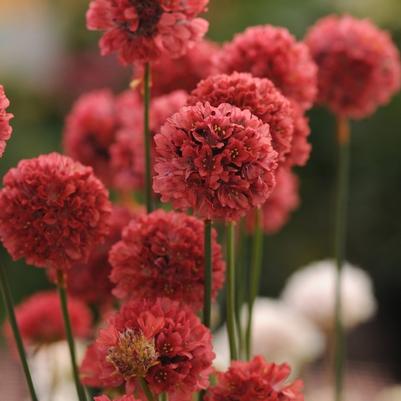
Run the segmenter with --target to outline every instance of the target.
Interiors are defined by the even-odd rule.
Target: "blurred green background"
[[[129,72],[119,67],[113,58],[102,58],[98,55],[97,42],[99,35],[86,30],[84,17],[88,1],[0,0],[0,81],[5,87],[12,104],[10,110],[15,116],[13,122],[14,132],[0,165],[1,176],[20,160],[55,150],[61,151],[61,135],[64,117],[74,99],[85,90],[111,86],[117,91],[127,87]],[[401,270],[401,96],[399,95],[369,119],[352,124],[352,154],[347,259],[368,271],[373,278],[380,311],[375,320],[351,335],[350,358],[382,364],[394,379],[401,379],[401,321],[400,316]],[[277,235],[265,238],[264,278],[262,282],[263,294],[277,295],[291,272],[309,262],[333,255],[332,240],[334,216],[334,194],[336,155],[333,117],[324,110],[315,109],[310,113],[313,151],[308,166],[297,171],[301,179],[301,192],[302,204],[288,225]],[[285,26],[300,39],[309,26],[324,14],[348,12],[360,17],[369,17],[382,27],[390,30],[399,48],[401,47],[401,0],[211,0],[208,15],[211,24],[209,37],[219,42],[231,39],[233,35],[251,25],[267,23]],[[48,285],[43,271],[26,267],[21,263],[12,263],[5,251],[1,249],[1,263],[8,266],[16,300]]]

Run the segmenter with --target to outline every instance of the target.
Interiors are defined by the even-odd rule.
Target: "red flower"
[[[318,78],[319,92],[318,100],[332,110],[335,114],[353,118],[362,118],[374,112],[378,106],[387,103],[392,95],[400,89],[401,76],[400,56],[388,33],[380,30],[368,20],[358,20],[349,16],[329,16],[320,20],[309,32],[306,37],[306,42],[319,68]]]
[[[156,193],[160,193],[164,202],[172,201],[174,208],[193,208],[203,218],[211,219],[218,218],[235,220],[246,214],[252,208],[265,202],[275,185],[275,170],[277,166],[277,152],[272,149],[269,127],[247,110],[242,110],[228,104],[222,104],[218,107],[213,107],[208,104],[199,103],[194,106],[184,108],[169,119],[155,138],[156,150],[155,174],[153,187]]]
[[[122,240],[113,247],[110,253],[110,262],[113,268],[110,278],[116,285],[114,293],[118,298],[156,298],[160,296],[165,296],[188,305],[196,311],[200,310],[203,304],[204,294],[204,248],[203,239],[204,227],[203,222],[193,217],[180,213],[159,210],[132,221],[124,231]],[[218,234],[213,230],[212,250],[213,254],[213,287],[212,294],[215,298],[224,281],[225,265],[223,261],[221,249],[216,239]]]
[[[0,85],[0,157],[2,157],[6,146],[6,142],[10,137],[12,132],[12,128],[9,123],[10,119],[14,118],[12,114],[6,112],[6,110],[9,106],[9,101],[5,94],[4,89],[2,85]]]
[[[111,207],[106,189],[94,175],[91,168],[85,167],[69,158],[56,153],[53,153],[22,161],[5,175],[3,180],[4,186],[0,193],[0,237],[5,247],[14,259],[25,258],[27,263],[39,267],[66,270],[78,261],[87,260],[93,248],[103,241],[108,232],[108,223]]]
[[[93,167],[95,174],[107,185],[112,184],[112,172],[110,168],[110,146],[115,141],[116,133],[120,126],[117,116],[117,112],[114,95],[108,90],[97,90],[83,95],[76,101],[70,113],[67,117],[64,133],[64,148],[66,153],[73,158],[86,165]]]
[[[27,344],[35,346],[60,341],[65,339],[65,331],[59,297],[56,291],[44,291],[33,295],[27,299],[15,308],[16,316],[22,338]],[[88,337],[91,331],[92,320],[90,311],[84,303],[70,296],[68,302],[68,310],[74,336],[83,338]],[[6,333],[11,343],[13,340],[12,334],[10,329],[7,325]]]
[[[256,356],[252,361],[248,362],[238,361],[234,361],[227,372],[218,375],[218,383],[215,387],[209,388],[205,398],[206,401],[252,401],[256,400],[265,401],[303,401],[305,396],[301,393],[303,385],[302,381],[298,380],[291,384],[287,384],[286,382],[291,370],[289,366],[285,364],[277,365],[273,363],[268,363],[260,356]]]
[[[210,331],[202,325],[194,313],[187,307],[166,298],[159,298],[155,301],[151,301],[142,299],[130,301],[122,306],[121,310],[110,319],[107,326],[100,332],[94,345],[89,348],[81,369],[83,384],[99,387],[116,387],[126,383],[127,393],[132,393],[138,378],[144,378],[150,386],[151,391],[155,394],[166,392],[171,400],[189,400],[194,392],[207,387],[213,356]]]
[[[269,124],[273,148],[277,151],[280,161],[284,161],[291,148],[294,127],[293,125],[292,108],[289,102],[276,88],[272,82],[267,79],[261,79],[252,77],[252,75],[245,73],[234,73],[230,75],[222,74],[212,76],[200,82],[195,90],[191,93],[188,103],[193,105],[199,102],[203,103],[208,102],[213,106],[217,107],[222,103],[228,103],[241,109],[246,109],[260,119],[265,123]]]
[[[131,64],[135,62],[142,62],[156,61],[164,53],[168,53],[173,59],[181,56],[198,41],[203,37],[209,27],[206,20],[194,17],[205,10],[208,0],[92,0],[87,15],[87,27],[91,30],[101,30],[105,32],[100,42],[102,56],[116,51],[122,64]]]
[[[134,396],[130,395],[125,395],[121,397],[111,400],[108,396],[104,395],[102,395],[94,398],[94,401],[139,401],[135,399]]]
[[[217,65],[221,72],[230,73],[235,71],[242,72],[248,72],[256,77],[269,78],[286,97],[296,103],[304,110],[310,108],[315,100],[317,89],[317,70],[307,48],[303,43],[297,42],[287,29],[266,25],[248,28],[242,33],[236,35],[232,41],[224,46],[218,58]]]
[[[297,176],[292,173],[290,169],[282,167],[277,171],[277,183],[271,196],[264,204],[261,208],[262,214],[262,227],[265,232],[271,234],[280,230],[287,222],[289,218],[289,214],[299,206],[299,200],[298,189],[299,185]],[[251,211],[247,217],[248,230],[253,230],[254,222],[254,211]]]
[[[120,207],[114,207],[110,219],[110,232],[104,244],[96,247],[92,252],[87,263],[78,263],[73,265],[71,269],[67,271],[67,289],[70,294],[86,302],[96,304],[107,304],[113,299],[111,293],[113,286],[109,278],[111,267],[108,261],[108,257],[109,251],[113,245],[121,239],[122,230],[134,216],[134,213],[128,209]]]
[[[151,68],[152,84],[152,94],[158,96],[168,94],[179,89],[189,92],[194,89],[199,81],[206,78],[216,71],[216,69],[214,61],[219,49],[217,44],[207,40],[203,40],[198,43],[184,55],[178,59],[173,59],[167,54],[163,54],[157,62],[152,64]],[[134,78],[141,79],[143,75],[143,68],[135,68]]]

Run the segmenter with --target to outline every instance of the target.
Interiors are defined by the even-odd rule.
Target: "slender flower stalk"
[[[246,355],[248,361],[251,357],[252,324],[253,312],[254,303],[258,292],[261,272],[263,252],[263,238],[261,216],[261,208],[255,208],[255,223],[252,246],[251,265],[249,280],[248,303],[248,316],[246,332]]]
[[[139,379],[141,387],[148,401],[157,401],[159,397],[155,397],[151,391],[148,384],[144,378],[141,378]]]
[[[14,306],[10,288],[9,285],[6,272],[3,266],[0,264],[0,285],[8,315],[9,320],[11,328],[12,329],[17,348],[25,376],[32,401],[38,401],[28,364],[26,355],[21,336],[17,322],[14,310]]]
[[[213,277],[212,276],[212,238],[211,234],[212,228],[212,224],[211,220],[204,220],[204,259],[205,263],[204,270],[204,296],[203,319],[203,323],[206,327],[210,328],[211,324],[211,314],[212,292]]]
[[[149,117],[150,113],[151,84],[151,80],[150,63],[146,63],[144,70],[144,77],[143,81],[144,89],[144,134],[145,156],[145,196],[147,211],[148,213],[152,212],[153,208],[152,189],[152,174],[151,151],[151,142]]]
[[[348,191],[350,151],[350,134],[349,121],[344,118],[338,117],[337,124],[338,159],[337,194],[335,233],[335,255],[337,271],[335,294],[335,320],[334,325],[335,329],[334,338],[334,359],[335,401],[342,401],[343,386],[345,367],[345,346],[344,329],[342,320],[341,289],[341,278],[345,256]]]
[[[236,342],[235,312],[235,250],[234,244],[235,238],[234,231],[234,223],[228,221],[226,228],[226,238],[227,260],[227,271],[226,275],[227,287],[227,297],[226,301],[227,309],[226,317],[227,321],[227,329],[229,341],[230,353],[230,360],[237,360],[238,356]]]
[[[87,401],[84,389],[81,383],[80,383],[78,366],[76,359],[76,353],[74,341],[72,332],[71,323],[68,311],[67,295],[65,283],[64,274],[60,269],[57,273],[57,284],[60,300],[62,312],[65,328],[67,340],[69,348],[74,380],[79,400],[80,401]]]

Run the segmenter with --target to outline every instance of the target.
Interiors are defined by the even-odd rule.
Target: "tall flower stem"
[[[6,271],[2,265],[0,265],[0,285],[8,315],[9,320],[16,344],[18,352],[21,362],[30,394],[32,401],[38,401],[38,399],[34,387],[28,364],[25,351],[16,318],[14,310],[14,305],[9,284]]]
[[[210,328],[211,324],[211,309],[212,287],[212,258],[211,239],[212,224],[211,220],[205,220],[204,223],[204,297],[203,318],[203,322],[206,327]]]
[[[148,401],[157,401],[157,400],[156,396],[155,398],[149,387],[148,384],[144,378],[141,378],[139,379],[141,387]]]
[[[65,328],[67,340],[69,348],[74,380],[76,389],[78,395],[79,401],[86,401],[86,397],[84,389],[80,382],[78,368],[76,358],[76,354],[75,345],[72,332],[71,323],[68,311],[67,294],[65,284],[64,273],[61,271],[57,271],[57,284],[60,301],[61,305],[61,309],[64,321]]]
[[[341,288],[341,278],[345,256],[347,211],[349,176],[350,150],[350,130],[348,120],[338,116],[337,123],[338,162],[337,183],[336,217],[335,228],[335,254],[337,273],[336,277],[335,298],[335,320],[334,325],[335,329],[334,338],[334,368],[335,390],[335,401],[342,401],[345,360],[345,345],[344,330],[342,321]]]
[[[144,69],[144,76],[143,80],[144,90],[144,134],[145,156],[145,194],[147,211],[148,213],[152,212],[153,208],[152,189],[152,174],[151,151],[151,136],[149,126],[150,105],[151,91],[151,79],[150,64],[146,62]]]
[[[227,321],[227,329],[229,341],[230,355],[230,360],[237,360],[238,358],[236,343],[235,311],[235,250],[234,244],[235,240],[234,235],[234,223],[228,221],[226,228],[226,235],[227,269],[226,278],[227,284],[227,297],[226,301],[227,309],[226,317]]]
[[[252,242],[252,246],[251,265],[249,279],[248,302],[248,317],[246,331],[246,355],[248,360],[250,359],[252,350],[251,349],[252,331],[253,309],[256,297],[258,292],[261,273],[263,250],[263,236],[261,224],[261,212],[260,208],[255,208],[255,224]]]

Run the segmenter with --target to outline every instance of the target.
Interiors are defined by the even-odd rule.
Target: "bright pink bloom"
[[[251,209],[264,203],[269,196],[275,184],[275,171],[277,167],[277,153],[272,147],[269,126],[248,111],[226,104],[214,107],[209,104],[198,103],[194,106],[184,108],[170,118],[155,137],[156,151],[155,174],[153,187],[156,193],[160,193],[164,202],[172,201],[174,207],[180,209],[192,208],[200,217],[210,219],[220,218],[231,220],[237,220]]]
[[[214,61],[219,49],[217,44],[207,40],[203,40],[198,43],[183,56],[178,59],[173,59],[167,54],[163,54],[157,62],[152,64],[151,68],[152,84],[152,94],[156,96],[165,95],[180,89],[189,92],[194,89],[199,81],[206,78],[217,71]],[[142,79],[143,75],[143,68],[135,68],[134,78],[138,79]]]
[[[237,361],[232,362],[228,372],[218,374],[218,384],[214,387],[208,389],[205,399],[207,401],[253,401],[257,400],[264,401],[304,401],[304,396],[302,393],[303,384],[301,380],[297,380],[291,384],[288,384],[287,380],[291,370],[287,364],[278,365],[266,362],[261,356],[257,356],[249,362]]]
[[[200,82],[195,90],[191,93],[188,104],[194,105],[198,102],[208,102],[213,106],[217,107],[222,103],[228,103],[241,109],[246,109],[260,119],[265,123],[269,124],[273,147],[277,152],[279,156],[279,160],[283,162],[290,151],[294,129],[291,104],[276,88],[272,82],[267,79],[254,78],[249,73],[234,73],[230,75],[222,74],[212,76]]]
[[[292,170],[282,167],[277,171],[277,182],[271,196],[264,204],[261,208],[262,214],[262,227],[265,233],[272,234],[280,230],[288,221],[290,213],[298,207],[299,203],[299,193],[298,195],[299,184],[297,176],[290,171]],[[253,230],[255,213],[256,212],[252,211],[247,215],[247,225],[249,230]]]
[[[94,398],[94,401],[138,401],[139,400],[135,399],[133,395],[125,395],[121,397],[115,398],[112,400],[107,396],[106,395],[102,395]]]
[[[177,58],[183,55],[187,50],[195,45],[204,35],[209,27],[207,21],[201,18],[196,18],[197,15],[205,10],[208,0],[92,0],[86,16],[88,29],[105,31],[100,43],[101,53],[105,55],[116,51],[122,64],[127,64],[155,61],[164,53],[168,53],[172,58]]]
[[[0,157],[2,157],[6,146],[6,142],[11,136],[12,131],[12,127],[10,126],[9,122],[13,117],[12,113],[7,113],[6,110],[9,106],[10,102],[9,101],[5,94],[4,89],[2,85],[0,85]]]
[[[96,247],[92,252],[87,263],[78,263],[73,265],[71,269],[67,271],[67,288],[69,293],[77,298],[89,303],[102,305],[110,302],[113,298],[111,293],[113,286],[109,278],[111,267],[108,260],[109,251],[113,245],[121,239],[122,230],[135,215],[132,211],[126,208],[118,207],[114,207],[110,219],[110,232],[106,239],[105,243]]]
[[[57,292],[52,290],[40,292],[33,295],[16,307],[15,312],[22,338],[28,344],[33,346],[60,341],[65,339],[65,332],[64,323],[61,311],[60,301]],[[74,336],[83,338],[88,337],[91,331],[92,319],[89,308],[82,302],[73,297],[69,297],[68,302],[68,310]],[[7,326],[6,333],[12,343],[13,340],[10,328]]]
[[[317,69],[310,55],[307,47],[302,43],[297,41],[285,28],[275,27],[267,25],[248,28],[242,33],[236,35],[233,40],[224,46],[218,58],[217,65],[221,72],[228,73],[235,72],[250,72],[254,77],[269,78],[286,97],[296,103],[304,110],[311,107],[317,94]]]
[[[8,171],[3,180],[4,187],[0,192],[0,237],[5,247],[14,259],[25,258],[27,263],[39,267],[66,270],[79,261],[86,261],[94,247],[102,242],[108,233],[108,222],[111,210],[108,193],[101,182],[93,174],[92,168],[84,166],[68,157],[54,153],[22,161],[17,166]]]
[[[307,35],[305,40],[319,68],[318,78],[319,92],[318,100],[329,108],[337,115],[354,118],[363,118],[374,112],[378,106],[387,103],[393,94],[399,90],[401,82],[401,69],[399,52],[387,32],[380,30],[368,20],[359,20],[349,16],[338,17],[333,15],[320,19]]]
[[[119,298],[126,299],[130,297],[143,298],[156,298],[160,296],[165,296],[190,306],[195,311],[199,311],[203,305],[204,293],[204,246],[203,242],[204,226],[203,222],[194,217],[179,213],[159,210],[131,221],[128,227],[124,230],[122,240],[113,247],[110,253],[110,262],[113,267],[110,278],[116,285],[113,293]],[[213,230],[212,250],[213,258],[213,282],[212,297],[216,297],[218,290],[223,286],[225,266],[220,246],[217,241],[217,232]]]
[[[172,401],[185,400],[190,400],[192,393],[208,387],[208,377],[211,372],[211,365],[214,358],[211,342],[211,333],[200,321],[196,315],[187,307],[166,298],[159,298],[155,301],[140,299],[131,301],[123,305],[120,311],[110,318],[107,326],[101,330],[95,343],[89,348],[81,369],[82,378],[84,384],[97,387],[115,387],[126,384],[127,393],[132,393],[138,378],[144,378],[149,385],[152,392],[156,395],[166,391]]]
[[[67,117],[64,133],[64,148],[66,153],[73,158],[85,165],[91,166],[94,170],[95,174],[108,186],[112,183],[112,172],[110,166],[110,147],[115,140],[117,130],[120,128],[114,95],[108,90],[97,90],[83,95],[76,101],[70,113]]]

